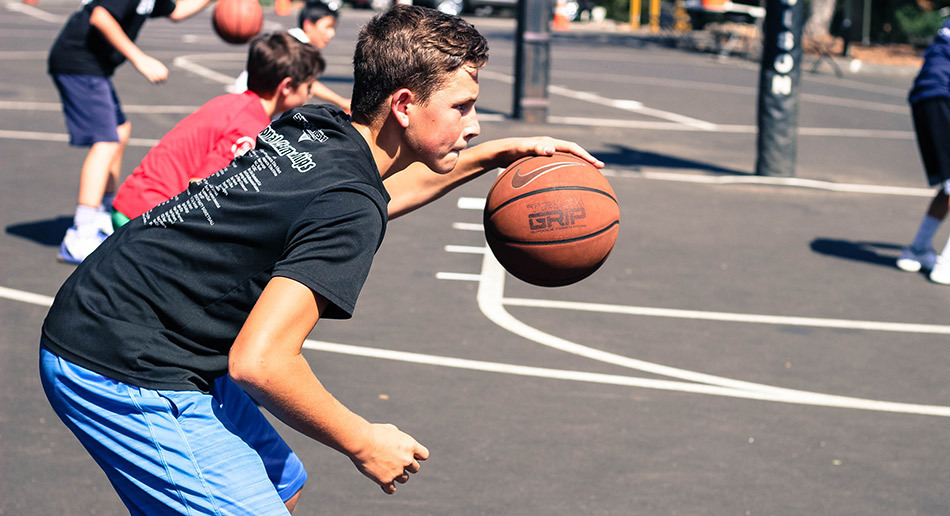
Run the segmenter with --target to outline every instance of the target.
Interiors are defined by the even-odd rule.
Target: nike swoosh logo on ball
[[[545,165],[532,170],[528,173],[522,174],[520,165],[512,176],[510,184],[513,189],[518,189],[522,188],[531,182],[548,173],[561,168],[573,166],[583,166],[575,162],[557,162]]]

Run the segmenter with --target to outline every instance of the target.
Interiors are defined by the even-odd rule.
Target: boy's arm
[[[516,137],[489,141],[462,151],[456,166],[452,171],[446,174],[437,174],[421,163],[416,163],[385,179],[384,184],[391,198],[388,207],[390,219],[406,214],[442,196],[453,189],[493,169],[506,167],[520,158],[530,155],[551,155],[557,151],[574,153],[600,169],[604,165],[576,143],[545,137],[520,138]]]
[[[362,473],[379,484],[386,493],[391,494],[396,490],[394,482],[406,483],[409,473],[419,472],[419,461],[428,458],[428,450],[392,425],[371,424],[345,407],[326,390],[316,377],[301,352],[302,344],[328,304],[327,300],[296,280],[275,276],[264,289],[233,345],[229,355],[229,374],[246,392],[289,426],[347,455]]]
[[[151,82],[156,83],[162,82],[167,79],[168,71],[164,64],[143,52],[128,36],[113,16],[104,7],[95,6],[90,17],[90,24],[102,33],[106,40],[133,64],[137,70]]]
[[[177,22],[188,18],[199,12],[214,0],[178,0],[172,13],[167,17],[171,20]]]
[[[325,85],[316,80],[312,83],[311,90],[311,94],[318,97],[333,103],[343,109],[348,113],[350,113],[350,100],[343,97],[335,92]]]

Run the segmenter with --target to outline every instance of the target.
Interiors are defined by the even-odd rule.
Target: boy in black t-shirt
[[[111,201],[117,187],[124,150],[130,136],[131,127],[124,114],[110,78],[118,66],[127,59],[153,84],[165,81],[169,72],[164,64],[140,50],[134,42],[146,20],[151,17],[167,17],[174,21],[186,19],[203,9],[211,0],[124,0],[90,0],[69,18],[52,46],[48,58],[48,72],[59,92],[72,146],[90,146],[81,171],[79,192],[73,227],[68,230],[60,247],[59,260],[69,263],[79,263],[111,233]]]
[[[302,344],[320,318],[349,318],[389,219],[412,211],[465,182],[527,155],[571,151],[598,166],[604,165],[574,143],[543,137],[494,140],[462,151],[480,131],[474,104],[478,96],[478,71],[487,61],[487,41],[463,19],[420,7],[398,6],[376,17],[361,31],[354,58],[353,118],[330,106],[305,106],[288,112],[261,132],[255,149],[121,228],[82,263],[59,291],[42,329],[40,375],[52,407],[97,460],[133,514],[284,514],[295,507],[306,475],[299,460],[255,406],[252,398],[294,429],[347,455],[361,472],[391,494],[419,470],[430,451],[391,424],[371,424],[339,403],[319,382],[301,353]]]

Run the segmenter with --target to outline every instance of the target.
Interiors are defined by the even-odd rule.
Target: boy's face
[[[315,21],[305,20],[302,29],[310,41],[310,44],[320,50],[323,50],[335,35],[337,19],[333,16],[325,16]]]
[[[293,108],[302,106],[310,100],[311,96],[311,88],[314,81],[310,80],[295,86],[289,85],[283,89],[282,95],[280,103],[277,107],[277,112],[282,112]]]
[[[405,134],[407,141],[412,149],[418,154],[418,159],[437,173],[447,173],[454,169],[459,157],[459,152],[467,146],[468,141],[477,136],[480,132],[475,106],[479,91],[476,68],[463,66],[447,78],[443,87],[433,93],[425,104],[413,104],[410,121]]]

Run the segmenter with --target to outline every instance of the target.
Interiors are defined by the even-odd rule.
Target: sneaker
[[[110,211],[103,211],[97,219],[97,225],[100,232],[106,236],[110,236],[113,234],[114,230],[111,213]]]
[[[896,262],[896,266],[903,271],[912,272],[917,272],[921,270],[933,270],[937,261],[937,256],[933,249],[929,249],[924,252],[919,253],[909,246],[904,248],[900,256]]]
[[[107,236],[100,231],[93,237],[80,237],[74,226],[67,230],[56,258],[63,263],[75,264],[79,264],[101,244]]]
[[[942,256],[937,256],[936,262],[931,271],[929,276],[930,280],[936,283],[946,285],[950,285],[950,261],[941,255]]]

